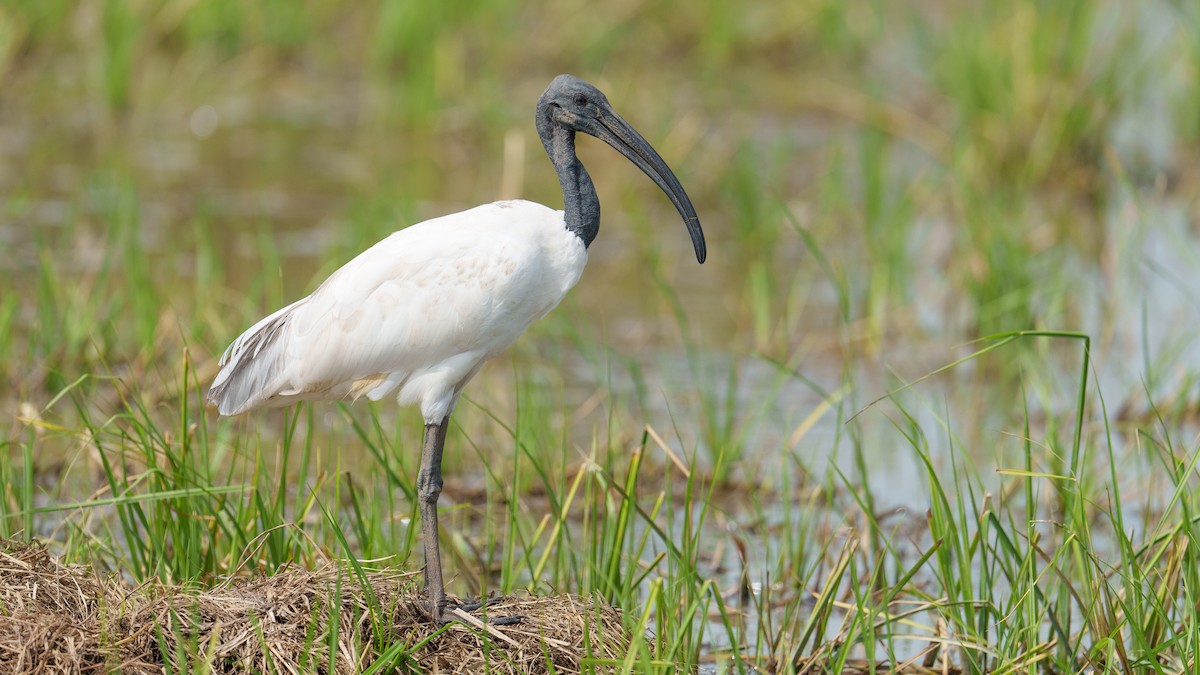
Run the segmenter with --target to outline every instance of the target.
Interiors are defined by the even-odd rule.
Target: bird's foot
[[[488,598],[476,600],[465,600],[457,602],[451,602],[452,608],[456,608],[466,612],[472,612],[482,608],[496,604],[502,601],[504,598],[502,595]]]
[[[502,602],[505,597],[500,596],[474,601],[448,601],[444,607],[432,608],[423,602],[417,604],[423,614],[434,623],[441,625],[445,625],[461,619],[458,615],[463,615]],[[512,615],[501,617],[489,617],[485,619],[481,617],[469,617],[479,622],[497,626],[518,624],[524,619],[524,615]]]
[[[496,596],[490,598],[475,600],[470,600],[454,603],[450,610],[456,609],[465,613],[474,612],[480,609],[486,608],[501,603],[505,600],[505,596]],[[524,615],[512,615],[500,617],[488,617],[485,622],[492,625],[511,625],[518,624],[525,618]]]

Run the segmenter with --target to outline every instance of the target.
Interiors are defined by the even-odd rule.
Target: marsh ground
[[[602,230],[579,288],[470,385],[448,442],[444,549],[456,592],[597,593],[624,610],[629,629],[653,629],[620,665],[635,670],[839,670],[849,664],[906,662],[973,671],[1114,669],[1177,672],[1194,667],[1197,633],[1197,403],[1200,398],[1200,208],[1200,11],[1190,2],[842,2],[526,4],[489,0],[460,4],[49,0],[0,6],[0,410],[0,536],[44,540],[56,554],[132,583],[199,584],[354,558],[415,570],[420,564],[413,490],[421,419],[390,404],[320,404],[220,421],[198,404],[219,352],[254,319],[302,295],[351,256],[400,226],[493,199],[518,196],[557,205],[559,188],[531,128],[532,103],[554,74],[571,71],[597,83],[672,164],[695,201],[710,240],[710,261],[698,268],[669,204],[646,179],[599,143],[580,143],[605,208]],[[403,664],[380,633],[376,654]],[[205,663],[199,644],[179,662]]]

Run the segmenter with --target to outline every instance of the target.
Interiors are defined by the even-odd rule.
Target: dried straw
[[[209,589],[151,584],[134,588],[86,568],[60,564],[42,546],[0,540],[0,673],[76,673],[85,672],[162,673],[165,665],[176,671],[199,662],[210,664],[212,672],[359,673],[384,651],[402,645],[401,669],[447,673],[548,673],[611,672],[603,663],[622,660],[631,642],[618,611],[599,599],[567,595],[544,598],[522,596],[506,598],[443,628],[426,621],[415,603],[421,598],[414,574],[391,571],[366,571],[365,582],[347,568],[333,565],[316,570],[288,568],[268,577],[230,581]],[[493,625],[480,622],[482,610],[492,617],[524,616],[517,625]]]

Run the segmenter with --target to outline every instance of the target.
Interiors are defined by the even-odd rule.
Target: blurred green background
[[[735,8],[716,3],[615,2],[600,6],[474,1],[447,7],[395,2],[51,1],[0,5],[3,229],[7,337],[0,345],[6,376],[24,396],[40,392],[59,355],[85,360],[96,351],[126,362],[158,332],[217,350],[245,321],[308,290],[320,276],[398,226],[500,197],[522,196],[557,206],[561,197],[530,124],[532,103],[553,74],[570,71],[598,83],[678,169],[714,241],[712,266],[682,271],[684,239],[652,187],[609,152],[583,146],[605,204],[604,234],[577,300],[581,309],[652,322],[661,309],[651,295],[632,292],[665,248],[663,273],[715,344],[757,349],[785,361],[795,342],[849,324],[876,350],[892,331],[953,340],[1018,327],[1102,324],[1105,298],[1080,289],[1104,283],[1113,249],[1123,249],[1118,214],[1142,199],[1194,194],[1197,139],[1197,11],[1192,3],[1001,3],[765,2]],[[47,312],[41,274],[65,282],[59,311]],[[796,269],[817,267],[806,247],[826,251],[826,274]],[[132,279],[141,290],[128,299],[121,290]]]
[[[25,397],[42,393],[59,357],[88,360],[90,352],[127,362],[154,337],[189,340],[215,351],[250,318],[307,291],[322,275],[398,226],[493,199],[518,195],[557,206],[561,198],[530,124],[532,103],[553,74],[570,71],[598,83],[674,164],[699,207],[716,253],[709,267],[685,270],[684,240],[654,188],[607,151],[583,146],[605,204],[604,235],[577,298],[580,311],[652,323],[662,310],[654,295],[635,292],[656,265],[715,345],[758,350],[786,362],[796,342],[850,325],[875,351],[889,335],[956,340],[1006,329],[1070,325],[1102,332],[1108,294],[1087,291],[1112,277],[1111,261],[1125,246],[1119,219],[1152,220],[1138,204],[1194,194],[1199,111],[1196,89],[1198,11],[1192,3],[1001,3],[765,2],[734,8],[715,3],[612,2],[601,7],[483,1],[445,7],[395,2],[51,1],[0,5],[1,137],[6,337],[0,345],[6,376]],[[808,248],[823,250],[830,269],[820,274]]]
[[[582,139],[579,151],[597,185],[605,215],[587,272],[569,299],[469,386],[453,444],[447,470],[462,476],[446,490],[535,482],[530,474],[489,459],[492,447],[548,447],[563,475],[589,451],[624,453],[649,425],[729,490],[729,521],[768,523],[805,485],[823,484],[830,513],[908,507],[917,526],[929,501],[925,470],[950,466],[946,453],[961,452],[977,470],[969,494],[1009,493],[1001,469],[1024,460],[1052,475],[1076,472],[1081,493],[1119,474],[1145,523],[1164,513],[1153,460],[1137,451],[1148,438],[1193,437],[1200,389],[1200,4],[1189,2],[788,0],[760,2],[617,0],[602,3],[163,0],[10,0],[0,3],[0,372],[1,448],[7,448],[1,532],[89,532],[89,522],[33,524],[29,509],[87,497],[95,483],[91,438],[124,414],[162,427],[166,447],[195,432],[197,396],[229,341],[259,317],[309,292],[344,261],[400,226],[496,199],[521,197],[561,207],[558,183],[532,128],[533,102],[554,75],[567,71],[595,83],[667,159],[694,200],[709,240],[709,262],[698,268],[672,206],[647,179],[600,143]],[[969,340],[1015,330],[1073,330],[1090,334],[1096,389],[1088,393],[1088,438],[1107,440],[1119,467],[1079,460],[1070,449],[1079,380],[1078,343],[1024,340],[900,395],[912,407],[845,420],[876,397],[973,351]],[[377,461],[371,438],[395,447],[402,467],[414,468],[419,417],[384,405],[344,410],[330,404],[302,412],[328,462],[348,470]],[[204,451],[214,464],[260,440],[264,454],[298,427],[282,411],[214,425]],[[396,541],[361,534],[362,555],[383,555]],[[917,436],[934,448],[929,466],[901,450]],[[1036,458],[1012,436],[1033,433]],[[122,558],[93,542],[95,559]]]

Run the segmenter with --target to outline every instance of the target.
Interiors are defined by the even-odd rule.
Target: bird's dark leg
[[[448,422],[448,415],[439,423],[427,424],[425,428],[421,464],[417,479],[417,490],[422,526],[425,560],[425,585],[431,619],[436,623],[445,623],[444,614],[447,602],[445,592],[439,551],[437,505],[443,483],[441,471],[442,457]]]
[[[421,464],[417,479],[417,490],[419,510],[421,515],[425,558],[425,586],[428,603],[427,611],[432,621],[438,624],[449,623],[446,613],[448,603],[445,592],[439,550],[437,504],[443,485],[441,471],[442,455],[448,423],[448,415],[439,423],[425,425]],[[494,625],[507,625],[521,622],[523,616],[516,615],[490,620]],[[464,611],[471,611],[501,600],[500,598],[457,606]]]

